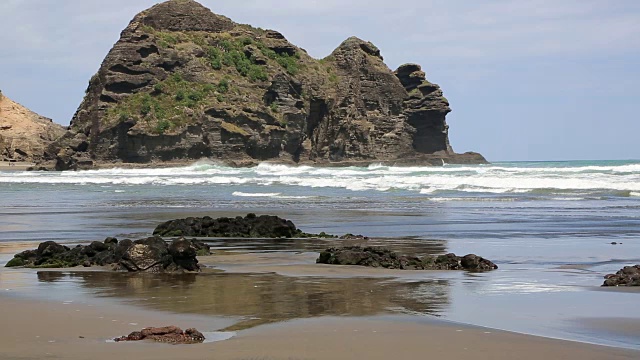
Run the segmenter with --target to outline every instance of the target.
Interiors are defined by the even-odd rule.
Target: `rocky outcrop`
[[[330,248],[322,252],[317,260],[317,263],[339,265],[355,265],[382,268],[408,270],[464,270],[476,272],[480,272],[494,270],[498,268],[493,262],[473,254],[460,257],[453,254],[449,254],[438,256],[413,257],[400,255],[390,250],[382,248],[366,247],[352,246],[354,247]]]
[[[215,219],[208,216],[201,218],[192,217],[174,220],[158,225],[154,231],[154,235],[159,236],[169,236],[222,237],[245,238],[294,238],[317,237],[334,237],[325,233],[317,234],[308,234],[303,232],[299,229],[290,221],[276,216],[264,215],[258,216],[251,213],[244,217],[239,216],[234,218],[223,217]]]
[[[142,163],[210,158],[237,164],[251,164],[265,160],[293,163],[365,163],[378,162],[401,163],[476,163],[486,161],[478,153],[454,154],[448,140],[448,128],[445,118],[450,108],[439,87],[428,82],[418,65],[403,65],[395,73],[385,65],[379,49],[369,42],[353,37],[346,40],[329,56],[321,60],[313,59],[302,49],[292,44],[280,33],[239,24],[214,13],[193,0],[170,0],[155,6],[135,16],[104,60],[97,74],[90,80],[85,97],[73,118],[69,132],[47,150],[48,158],[55,160],[57,169],[87,168],[102,162]]]
[[[606,287],[619,286],[640,286],[640,265],[636,265],[634,266],[626,266],[615,274],[610,274],[605,276],[605,280],[602,286]]]
[[[55,140],[59,138],[65,133],[65,129],[60,125],[53,123],[51,119],[46,118],[35,113],[6,97],[0,91],[0,161],[9,160],[32,162],[43,160],[46,148]]]
[[[133,241],[127,239],[120,241],[114,238],[108,238],[103,242],[94,241],[89,245],[78,245],[72,248],[50,241],[41,243],[36,250],[28,250],[15,255],[13,259],[7,263],[5,267],[15,267],[19,266],[39,268],[64,268],[80,266],[101,266],[112,265],[114,270],[127,270],[131,272],[181,272],[186,271],[195,272],[200,270],[196,255],[208,255],[210,251],[209,245],[197,240],[177,239],[168,245],[161,237],[150,237],[150,238]]]
[[[145,340],[170,344],[175,345],[196,344],[204,342],[205,338],[203,334],[197,330],[192,328],[184,331],[176,326],[169,326],[165,327],[157,328],[152,327],[146,328],[140,331],[135,331],[126,336],[119,337],[114,339],[115,342],[138,341]]]
[[[399,67],[395,73],[409,95],[403,103],[404,112],[407,117],[408,123],[416,129],[412,145],[420,153],[453,153],[448,137],[448,126],[445,119],[447,114],[451,111],[448,100],[444,96],[439,86],[426,80],[426,76],[419,64],[406,64]]]

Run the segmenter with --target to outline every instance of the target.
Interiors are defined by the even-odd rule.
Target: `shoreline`
[[[483,158],[478,158],[479,154],[470,152],[461,154],[426,154],[419,157],[373,160],[346,160],[334,162],[324,161],[305,161],[295,162],[291,160],[281,159],[258,160],[250,158],[230,159],[215,159],[205,158],[197,160],[191,159],[164,161],[154,161],[143,163],[130,163],[118,161],[91,161],[87,164],[79,164],[77,170],[95,170],[121,168],[126,169],[157,169],[189,166],[200,163],[238,168],[244,168],[255,167],[263,163],[268,164],[294,166],[331,167],[364,167],[376,164],[405,167],[415,166],[438,167],[450,164],[455,165],[474,165],[491,164]],[[31,168],[37,169],[42,168],[51,171],[55,171],[55,160],[41,163],[33,163],[21,162],[23,170]],[[14,166],[9,166],[9,162],[4,161],[0,163],[0,171],[14,170]],[[61,171],[75,171],[71,169]]]
[[[145,296],[138,292],[151,285],[150,280],[156,277],[152,274],[134,274],[123,272],[119,273],[108,270],[104,267],[88,268],[44,269],[19,269],[17,275],[22,279],[16,284],[25,284],[25,281],[54,282],[65,278],[71,280],[84,278],[90,290],[79,298],[70,298],[71,301],[66,301],[67,297],[64,293],[49,298],[48,302],[37,300],[38,288],[32,288],[26,291],[19,286],[15,289],[0,289],[0,315],[4,319],[9,319],[8,324],[14,324],[8,312],[13,312],[13,302],[19,301],[26,312],[52,307],[52,310],[46,310],[44,314],[48,319],[50,311],[57,313],[71,305],[78,312],[92,311],[97,308],[110,311],[107,315],[101,314],[93,319],[113,317],[113,322],[117,324],[117,316],[110,314],[126,314],[127,319],[141,318],[142,320],[129,320],[137,325],[140,329],[132,329],[123,325],[119,327],[107,327],[113,329],[110,333],[104,332],[94,336],[105,341],[105,336],[119,336],[129,334],[125,332],[116,333],[116,329],[139,330],[144,327],[155,326],[177,325],[183,328],[195,327],[204,332],[219,331],[236,332],[241,339],[243,334],[254,334],[261,339],[269,339],[268,344],[275,343],[280,339],[274,339],[271,332],[275,329],[281,332],[283,337],[288,338],[294,337],[300,333],[316,333],[320,337],[329,337],[326,341],[339,343],[343,337],[352,334],[342,333],[334,334],[336,329],[340,330],[347,326],[354,326],[361,329],[365,324],[374,324],[376,329],[388,329],[392,334],[387,336],[393,336],[397,333],[429,333],[434,337],[446,327],[456,327],[456,334],[461,330],[466,331],[470,328],[478,336],[489,333],[519,337],[521,344],[516,350],[518,359],[530,359],[522,354],[529,354],[532,348],[539,346],[547,347],[552,345],[556,342],[567,344],[558,346],[558,351],[551,354],[554,358],[561,356],[570,359],[583,359],[591,359],[585,356],[585,347],[593,347],[600,352],[605,351],[601,357],[593,357],[593,359],[608,358],[619,355],[617,351],[622,351],[623,357],[613,357],[623,359],[630,359],[640,356],[640,350],[632,345],[637,337],[637,332],[640,327],[640,321],[629,318],[618,318],[578,319],[572,320],[588,329],[607,332],[622,340],[618,343],[596,342],[579,338],[564,337],[556,332],[530,332],[505,328],[498,326],[485,325],[458,319],[443,319],[437,316],[421,314],[416,316],[408,313],[397,313],[382,310],[386,307],[383,297],[375,301],[383,301],[377,313],[365,310],[340,314],[340,311],[314,315],[290,316],[285,315],[271,319],[269,313],[239,312],[237,306],[231,306],[231,311],[227,312],[221,306],[220,301],[216,300],[210,305],[217,309],[212,312],[202,312],[186,307],[172,305],[167,308],[166,301],[176,300],[154,300],[155,305],[148,304],[146,298],[156,293],[145,291]],[[298,261],[290,262],[291,256],[284,254],[263,254],[259,253],[214,255],[209,257],[200,257],[200,263],[206,266],[202,274],[194,276],[202,277],[202,281],[214,274],[229,279],[224,283],[215,282],[211,283],[187,281],[191,287],[196,286],[211,295],[216,293],[208,289],[221,289],[225,298],[233,297],[239,294],[251,295],[247,290],[255,286],[248,284],[240,286],[240,292],[235,292],[230,288],[225,287],[247,278],[255,278],[264,275],[269,277],[262,277],[258,284],[262,281],[271,281],[271,273],[284,277],[286,283],[304,278],[312,282],[349,280],[358,282],[369,281],[375,281],[374,287],[387,281],[398,283],[409,283],[423,279],[427,275],[435,275],[435,279],[454,273],[443,271],[407,271],[331,265],[306,264],[315,258],[315,254],[304,252],[294,256]],[[301,353],[283,354],[276,349],[270,348],[270,352],[261,355],[257,353],[248,353],[249,358],[273,358],[279,356],[285,358],[308,357],[308,353]],[[123,279],[129,289],[114,287],[113,290],[120,289],[114,292],[106,293],[96,291],[102,287],[108,288],[113,286],[113,279]],[[41,323],[39,318],[29,317],[28,326],[34,329],[56,327],[56,324]],[[0,247],[0,253],[6,253],[28,247],[28,243],[17,243],[12,246],[6,242],[4,247]],[[405,341],[408,348],[420,347],[424,339],[417,337],[410,339],[396,339],[393,343]],[[268,306],[284,307],[295,305],[288,302],[289,297],[270,299]],[[83,323],[80,332],[91,334],[89,329],[98,325],[102,327],[106,325],[102,322],[96,321],[92,323]],[[11,287],[11,279],[15,282],[17,278],[11,274],[12,270],[8,269],[0,269],[0,275],[8,275],[6,280],[10,280],[5,286]],[[369,342],[378,343],[369,336],[359,339],[361,346],[367,349],[374,347]],[[509,344],[511,340],[506,341],[504,336],[491,339],[490,346],[497,346],[494,342],[501,344]],[[181,292],[182,295],[203,306],[202,299],[197,299],[192,292]],[[229,347],[229,358],[237,358],[235,354],[236,350],[250,345],[240,345],[233,347]],[[456,342],[449,339],[449,335],[438,340],[437,344],[443,343],[453,347]],[[358,300],[340,296],[337,298],[348,303],[356,301],[353,306],[358,307],[365,304],[358,305]],[[179,275],[174,275],[177,277],[173,287],[177,286],[184,289]],[[492,354],[491,359],[502,359],[497,348]],[[72,338],[53,338],[57,342],[69,342]],[[605,291],[610,289],[594,288],[589,291]],[[201,352],[195,351],[193,357],[204,356]],[[302,289],[298,287],[289,289],[297,293]],[[98,288],[91,287],[90,283],[101,284]],[[437,356],[449,356],[449,353],[438,353]],[[255,303],[248,303],[242,306],[253,307]],[[626,355],[627,350],[636,355],[630,356]],[[35,273],[39,279],[30,280]],[[68,312],[68,316],[72,319],[75,314]],[[161,281],[167,281],[167,277],[161,277]],[[535,355],[532,359],[547,355]],[[146,344],[150,346],[162,346],[157,344]],[[568,352],[564,352],[567,347],[572,349]],[[382,350],[378,349],[373,352],[377,354]],[[288,344],[282,343],[282,347],[286,348]],[[380,330],[372,330],[370,335]],[[88,273],[93,273],[100,276],[93,276]],[[541,344],[533,347],[532,343]],[[73,294],[78,295],[78,292],[69,292]],[[104,351],[112,352],[111,348]],[[211,324],[217,324],[213,329]],[[44,290],[45,286],[38,289]],[[132,296],[135,292],[139,295]],[[275,285],[276,289],[281,285]],[[4,345],[0,343],[0,349]],[[481,343],[486,344],[484,339]],[[327,346],[338,346],[329,344]],[[95,279],[88,282],[91,278]]]
[[[0,161],[0,171],[5,171],[9,172],[18,171],[27,171],[27,170],[36,166],[36,164],[31,162],[16,162]]]
[[[151,343],[111,343],[107,340],[144,327],[175,324],[184,328],[195,326],[206,332],[220,329],[225,321],[207,316],[181,315],[148,310],[124,305],[96,305],[69,302],[59,303],[3,296],[0,297],[0,315],[7,324],[12,324],[12,331],[0,338],[0,354],[4,358],[35,359],[45,357],[71,359],[86,359],[89,353],[94,360],[110,359],[114,357],[145,359],[199,359],[212,357],[218,359],[352,359],[356,358],[385,359],[394,356],[425,356],[459,358],[472,356],[478,359],[517,359],[562,358],[567,360],[590,359],[636,359],[640,355],[639,351],[527,335],[409,316],[343,317],[327,317],[294,320],[239,331],[230,340],[194,345],[176,346]]]

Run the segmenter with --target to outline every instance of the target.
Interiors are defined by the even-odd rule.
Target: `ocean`
[[[376,238],[375,244],[413,253],[475,253],[496,262],[501,269],[490,273],[476,274],[456,272],[436,273],[427,279],[412,274],[403,279],[351,282],[351,287],[363,286],[359,296],[333,300],[359,302],[367,290],[385,288],[386,298],[376,298],[380,306],[368,305],[366,314],[408,314],[506,330],[621,347],[640,348],[640,333],[620,330],[626,326],[603,326],[618,321],[640,323],[639,291],[601,290],[604,275],[625,266],[640,263],[640,161],[574,161],[570,162],[499,162],[487,165],[446,165],[442,167],[398,167],[379,165],[364,167],[320,167],[262,164],[253,168],[231,168],[204,161],[182,168],[144,169],[117,169],[71,172],[0,172],[0,244],[53,240],[74,243],[102,240],[109,235],[120,238],[148,236],[161,221],[190,216],[237,216],[249,213],[274,214],[290,219],[305,232],[354,233]],[[77,276],[69,272],[53,281],[43,280],[28,270],[12,271],[4,269],[0,271],[0,287],[34,295],[46,289],[48,297],[91,296],[87,289],[100,282],[101,295],[147,305],[111,276]],[[211,242],[217,250],[271,253],[311,253],[329,245],[325,240],[297,242],[215,241]],[[341,279],[325,279],[322,286],[302,277],[271,274],[253,279],[261,284],[297,282],[307,291],[327,291]],[[314,315],[364,315],[352,309],[336,312],[334,308]],[[213,277],[202,277],[201,283],[220,287],[229,282]],[[205,306],[188,311],[205,313],[212,308]],[[5,254],[0,255],[0,266],[12,256]],[[163,301],[155,306],[171,311]],[[188,296],[205,296],[196,292]]]

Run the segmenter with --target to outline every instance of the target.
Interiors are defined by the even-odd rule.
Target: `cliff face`
[[[89,84],[85,98],[72,120],[69,132],[48,150],[49,157],[57,160],[57,169],[91,166],[95,162],[125,162],[140,163],[207,158],[218,159],[237,164],[248,164],[264,160],[325,163],[338,162],[375,162],[379,161],[432,163],[453,162],[485,162],[478,153],[455,154],[450,147],[445,116],[451,110],[439,87],[428,82],[418,65],[403,65],[394,73],[385,65],[378,49],[371,43],[355,38],[346,39],[327,59],[315,60],[303,50],[289,43],[282,34],[235,23],[227,18],[215,14],[193,0],[170,0],[138,14],[124,31]]]
[[[6,97],[0,91],[0,160],[12,160],[32,162],[39,161],[43,159],[46,147],[65,133],[65,129],[61,126],[52,122],[52,120],[39,115]]]

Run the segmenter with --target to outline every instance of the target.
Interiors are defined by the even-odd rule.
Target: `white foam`
[[[279,193],[251,193],[237,192],[233,192],[232,194],[233,196],[246,197],[275,197],[281,194]]]
[[[40,184],[122,186],[156,185],[162,186],[219,185],[238,185],[261,186],[281,185],[308,188],[336,188],[354,191],[383,191],[400,190],[416,192],[427,195],[444,192],[506,194],[541,193],[555,195],[561,198],[578,195],[609,194],[616,196],[640,196],[640,164],[597,166],[572,166],[532,164],[512,166],[508,164],[463,166],[453,165],[445,167],[396,167],[377,164],[366,167],[325,168],[264,163],[254,168],[230,168],[210,162],[199,162],[188,167],[151,169],[111,169],[69,172],[0,172],[0,184]],[[242,197],[276,197],[285,198],[286,194],[271,192],[236,192],[232,195]]]

